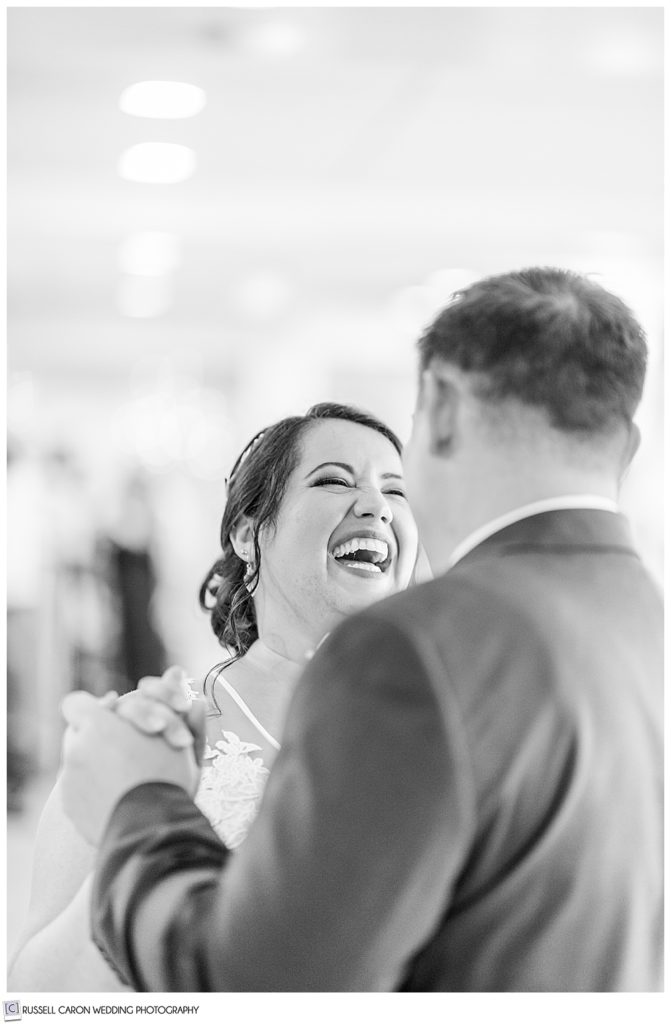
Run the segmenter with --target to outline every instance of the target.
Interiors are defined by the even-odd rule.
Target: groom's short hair
[[[544,410],[552,426],[565,432],[590,434],[608,432],[623,422],[630,423],[641,397],[647,360],[647,346],[643,330],[626,304],[593,280],[569,271],[553,268],[532,268],[484,279],[454,294],[448,305],[425,331],[418,344],[422,371],[436,359],[455,365],[472,377],[474,394],[485,402],[499,404],[510,399]]]

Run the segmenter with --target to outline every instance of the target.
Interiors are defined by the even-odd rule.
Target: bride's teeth
[[[363,569],[370,572],[377,573],[381,573],[382,571],[379,566],[373,563],[359,562],[354,562],[349,561],[347,562],[341,563],[356,570]]]
[[[333,551],[333,556],[339,558],[352,553],[358,550],[369,550],[381,555],[382,562],[387,559],[389,550],[386,542],[373,538],[353,538],[339,545]]]

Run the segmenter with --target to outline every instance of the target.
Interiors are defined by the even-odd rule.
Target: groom
[[[435,579],[350,618],[331,634],[310,663],[297,689],[259,815],[243,847],[232,857],[190,799],[196,777],[192,749],[174,750],[161,738],[146,736],[85,694],[68,697],[63,785],[66,809],[82,832],[100,845],[92,908],[94,939],[124,977],[139,990],[208,991],[228,990],[645,991],[662,988],[662,608],[659,594],[633,548],[629,530],[617,507],[618,484],[638,444],[633,418],[643,387],[647,351],[641,329],[622,302],[590,280],[556,269],[534,269],[483,280],[457,295],[420,340],[420,383],[412,436],[405,457],[408,490]]]

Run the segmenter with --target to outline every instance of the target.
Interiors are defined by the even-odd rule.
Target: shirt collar
[[[565,495],[544,499],[518,507],[492,520],[475,530],[456,546],[449,559],[448,570],[452,567],[488,537],[516,522],[543,512],[568,509],[596,509],[618,514],[619,508],[615,501],[599,495],[583,494],[585,495]]]

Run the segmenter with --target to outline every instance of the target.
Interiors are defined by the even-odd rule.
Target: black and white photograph
[[[7,410],[6,533],[7,668],[6,1021],[26,1015],[160,1012],[217,1021],[233,1012],[269,1014],[271,1003],[224,1003],[222,993],[388,994],[382,1014],[416,1012],[402,993],[445,993],[442,1014],[476,994],[656,994],[645,1020],[660,1020],[664,985],[664,442],[663,277],[664,7],[654,6],[10,6],[6,8]]]

